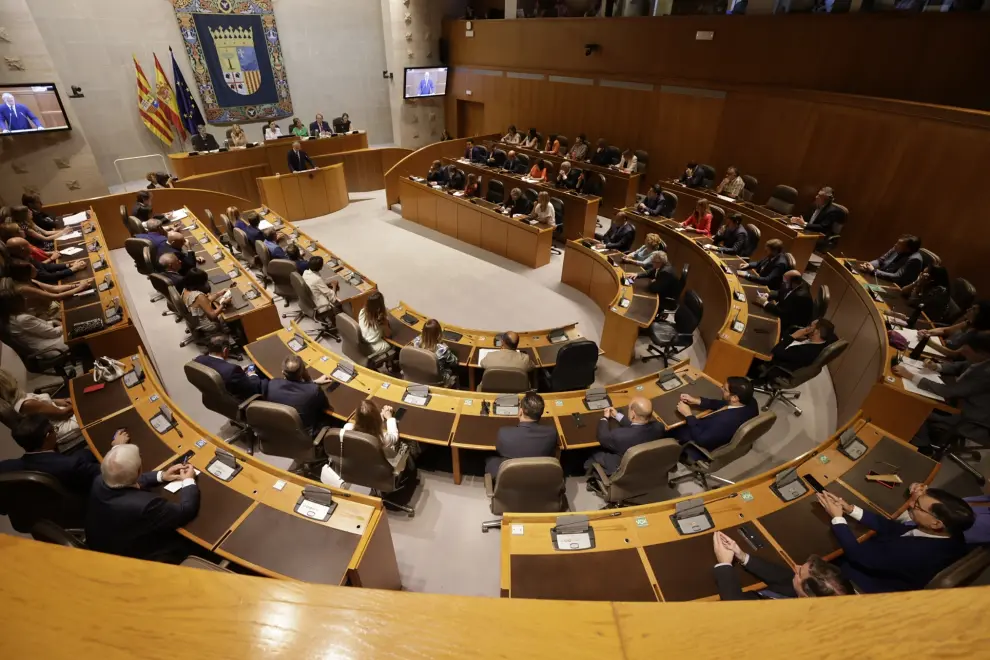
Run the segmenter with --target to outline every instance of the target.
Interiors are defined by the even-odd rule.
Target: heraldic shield
[[[254,31],[249,28],[230,28],[210,29],[210,34],[214,41],[216,52],[220,62],[225,82],[231,90],[241,95],[250,95],[257,91],[261,84],[261,73],[254,45]]]

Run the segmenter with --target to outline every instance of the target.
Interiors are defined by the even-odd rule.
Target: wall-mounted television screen
[[[440,96],[444,96],[446,90],[447,76],[447,67],[428,67],[424,68],[405,68],[404,99]]]
[[[53,83],[0,84],[0,133],[7,134],[60,131],[70,130],[71,128],[58,92]]]

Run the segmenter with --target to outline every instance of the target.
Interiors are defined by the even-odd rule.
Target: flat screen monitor
[[[445,95],[447,79],[447,67],[427,67],[423,68],[405,68],[404,99],[441,96]]]
[[[58,92],[54,83],[34,83],[4,84],[0,83],[0,131],[4,134],[19,134],[70,130],[71,127]]]

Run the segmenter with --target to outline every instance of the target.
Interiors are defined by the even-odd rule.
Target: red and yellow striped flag
[[[148,129],[165,144],[171,145],[173,138],[170,126],[161,109],[157,96],[153,93],[148,81],[135,56],[131,55],[136,69],[138,110],[143,122]]]
[[[154,55],[156,72],[156,93],[159,103],[159,108],[163,115],[176,130],[181,143],[186,140],[186,134],[184,130],[174,94],[172,88],[158,59],[156,54]]]

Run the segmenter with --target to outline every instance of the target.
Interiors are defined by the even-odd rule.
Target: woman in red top
[[[711,236],[711,229],[712,215],[709,209],[709,202],[705,199],[699,199],[695,209],[691,216],[680,225],[687,229],[692,229],[697,232],[706,236]]]
[[[546,182],[547,166],[544,160],[540,159],[534,164],[529,173],[529,178]]]
[[[12,238],[25,238],[25,233],[19,224],[11,222],[4,222],[0,227],[0,241],[5,242]],[[54,255],[41,249],[33,244],[29,244],[31,258],[39,262],[48,263],[54,260]]]
[[[544,149],[544,153],[559,155],[560,151],[560,144],[559,140],[554,137],[552,140],[548,138]]]
[[[468,174],[467,176],[465,188],[464,189],[465,197],[475,197],[478,195],[478,191],[479,187],[476,178],[474,174]]]

